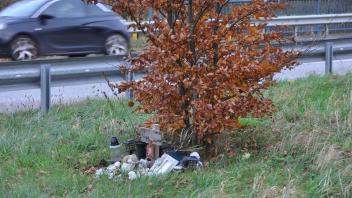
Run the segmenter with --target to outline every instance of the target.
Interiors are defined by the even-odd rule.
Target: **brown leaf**
[[[97,169],[93,166],[89,167],[84,170],[84,174],[94,174],[95,173]]]
[[[128,102],[128,107],[130,107],[130,108],[134,106],[134,102],[130,100]]]

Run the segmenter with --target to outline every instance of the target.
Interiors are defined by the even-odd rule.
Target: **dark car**
[[[129,34],[125,25],[121,22],[121,18],[109,9],[104,4],[87,4],[80,0],[22,0],[11,5],[0,12],[0,57],[10,57],[15,60],[30,60],[40,55],[62,55],[77,56],[95,53],[105,53],[109,55],[123,55],[127,54],[129,45]]]

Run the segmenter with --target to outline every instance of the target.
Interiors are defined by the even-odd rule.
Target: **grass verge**
[[[132,135],[135,127],[146,119],[146,114],[133,114],[123,101],[117,101],[111,104],[105,101],[87,100],[77,105],[54,107],[46,116],[41,116],[36,112],[25,112],[8,115],[0,114],[0,197],[47,197],[51,196],[86,197],[230,197],[351,197],[352,189],[352,75],[339,77],[311,77],[306,80],[280,83],[268,91],[268,96],[274,100],[278,111],[270,118],[263,120],[245,120],[251,126],[228,139],[235,150],[235,157],[220,156],[216,161],[199,171],[180,174],[171,174],[159,177],[143,178],[133,181],[112,181],[105,178],[97,179],[90,175],[83,175],[83,169],[91,165],[98,164],[101,159],[108,158],[108,137],[115,134],[124,139]],[[252,152],[248,159],[242,157],[244,152]],[[250,148],[254,141],[255,149]]]

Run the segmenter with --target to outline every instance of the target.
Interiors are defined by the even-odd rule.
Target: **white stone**
[[[104,174],[104,170],[105,169],[101,168],[97,170],[96,169],[95,176],[97,178],[98,178]]]
[[[137,172],[131,171],[128,173],[128,176],[129,180],[134,180],[138,178],[137,174],[135,173]]]
[[[124,172],[129,172],[133,170],[135,166],[135,164],[125,163],[123,163],[121,167],[121,171]]]

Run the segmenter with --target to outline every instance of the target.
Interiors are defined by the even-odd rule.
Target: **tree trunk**
[[[213,43],[212,48],[213,46],[214,54],[213,61],[214,67],[217,63],[219,58],[219,52],[218,45],[217,43]],[[221,14],[220,4],[221,3],[217,2],[216,1],[214,11],[216,15],[217,15]],[[215,36],[218,29],[218,27],[214,27],[213,31],[214,33]]]

